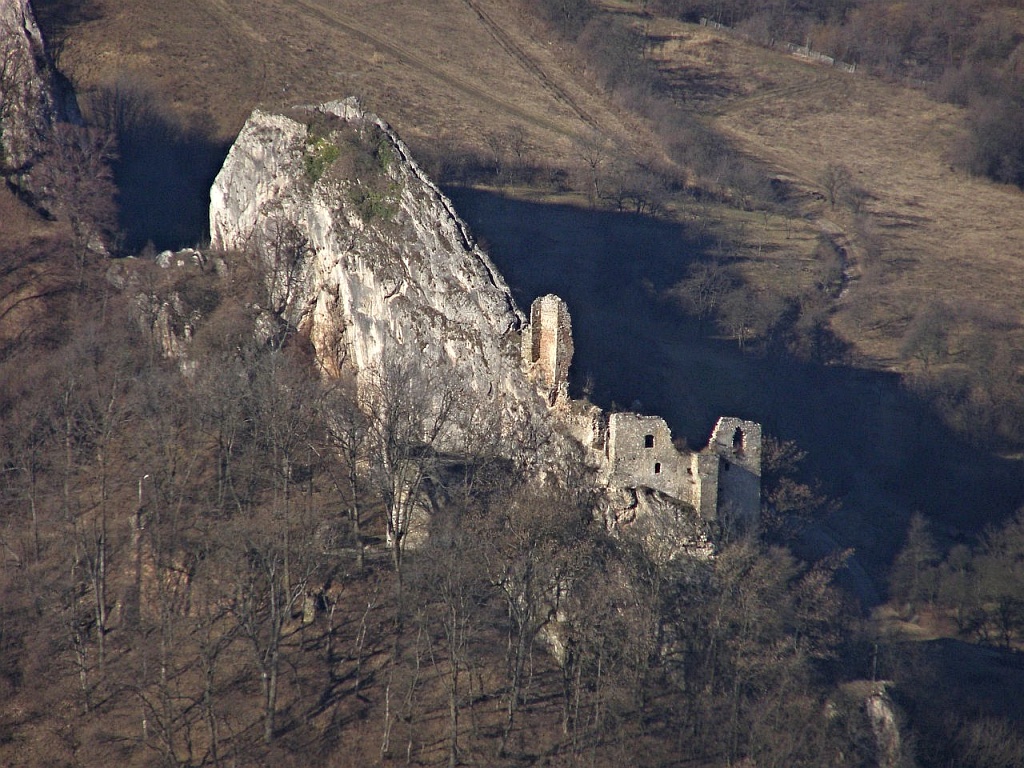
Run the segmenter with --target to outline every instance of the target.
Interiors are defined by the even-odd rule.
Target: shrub
[[[358,182],[351,190],[349,196],[364,221],[369,222],[375,220],[391,222],[398,210],[398,185],[390,184],[383,189],[379,189]]]
[[[306,175],[313,184],[320,180],[324,174],[337,159],[340,155],[340,149],[327,138],[311,136],[307,139],[304,161]]]

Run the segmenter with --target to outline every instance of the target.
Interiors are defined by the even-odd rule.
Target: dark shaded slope
[[[807,470],[821,479],[827,491],[842,500],[844,509],[827,522],[827,529],[842,546],[854,546],[884,591],[886,565],[901,544],[909,513],[921,509],[940,524],[940,533],[949,540],[970,535],[1018,508],[1024,491],[1019,464],[961,442],[891,374],[838,365],[826,366],[798,361],[784,354],[744,355],[731,342],[721,342],[657,295],[682,276],[689,261],[699,256],[699,247],[678,224],[607,212],[523,202],[476,190],[449,189],[459,211],[482,238],[523,306],[544,293],[555,292],[568,301],[577,344],[572,376],[577,390],[592,376],[595,401],[604,406],[635,407],[665,416],[678,436],[686,436],[691,444],[703,444],[718,415],[727,414],[760,420],[771,435],[797,441],[808,453]]]

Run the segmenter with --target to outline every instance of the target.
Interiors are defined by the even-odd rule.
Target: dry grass
[[[59,226],[47,221],[20,202],[10,190],[0,186],[0,220],[4,223],[0,230],[0,250],[13,250],[20,247],[24,247],[37,240],[53,237]]]
[[[446,139],[482,149],[485,134],[522,125],[539,160],[554,161],[572,152],[573,141],[600,132],[621,144],[637,142],[636,132],[599,97],[567,63],[564,50],[542,42],[516,13],[516,5],[489,0],[448,0],[369,3],[346,0],[246,0],[230,5],[222,0],[184,0],[169,14],[161,0],[95,0],[99,18],[76,27],[60,62],[84,91],[129,72],[168,95],[174,108],[186,116],[204,111],[214,117],[221,137],[232,137],[255,105],[273,108],[358,95],[367,106],[383,115],[408,139]],[[42,17],[57,2],[44,0]]]
[[[820,201],[804,204],[803,217],[823,230],[844,232],[852,244],[856,282],[841,303],[833,323],[842,336],[855,342],[860,355],[886,366],[895,365],[901,334],[908,320],[933,301],[964,311],[961,325],[980,312],[1019,323],[1024,284],[1018,276],[1024,256],[1024,217],[1020,190],[969,177],[951,168],[959,141],[964,132],[964,113],[958,108],[933,101],[920,91],[807,63],[782,54],[753,47],[729,35],[687,25],[664,23],[659,32],[669,39],[660,53],[681,79],[699,83],[691,101],[719,129],[734,139],[740,148],[811,190],[821,190],[820,179],[828,163],[846,165],[870,196],[860,223],[850,213]],[[1024,333],[1015,331],[1012,346],[1024,348]],[[857,231],[869,231],[873,247]]]
[[[835,328],[868,362],[897,368],[900,338],[912,316],[933,301],[1018,322],[1023,287],[1016,275],[1024,250],[1024,222],[1019,191],[966,177],[950,168],[963,127],[963,112],[931,100],[919,91],[835,71],[754,46],[728,34],[658,18],[648,29],[663,42],[654,53],[679,84],[678,100],[733,139],[742,150],[801,187],[801,208],[795,218],[758,221],[760,215],[681,202],[678,214],[698,226],[710,219],[729,232],[752,280],[791,296],[807,285],[816,235],[825,231],[849,246],[855,283],[834,317]],[[153,85],[182,116],[211,115],[220,138],[231,137],[254,106],[279,107],[357,94],[414,143],[439,141],[485,153],[486,136],[518,125],[525,129],[533,163],[562,166],[573,161],[577,142],[600,135],[619,151],[657,152],[651,131],[598,94],[565,48],[548,42],[514,4],[492,0],[401,0],[369,4],[354,0],[184,0],[169,14],[161,0],[94,0],[96,18],[74,27],[60,63],[84,91],[127,73]],[[860,220],[805,193],[820,192],[819,178],[828,163],[845,164],[871,196]],[[56,0],[40,0],[42,18],[59,6]],[[1024,349],[1024,332],[1016,331],[1012,346]]]

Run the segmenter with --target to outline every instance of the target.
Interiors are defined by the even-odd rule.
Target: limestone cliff
[[[288,116],[255,111],[242,130],[211,190],[211,234],[214,247],[257,253],[271,274],[270,301],[286,322],[309,337],[325,369],[334,373],[348,360],[361,372],[380,365],[386,355],[408,349],[425,365],[456,369],[464,385],[482,396],[523,398],[528,390],[511,354],[524,318],[513,301],[510,290],[485,253],[477,247],[449,201],[415,164],[404,144],[381,119],[361,111],[353,100],[323,105]]]
[[[38,154],[42,138],[51,124],[58,119],[76,119],[78,115],[73,95],[62,84],[50,61],[28,0],[0,0],[0,171],[9,176],[20,176],[27,171]]]

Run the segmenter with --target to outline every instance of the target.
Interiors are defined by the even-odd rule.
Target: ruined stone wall
[[[714,428],[707,451],[719,457],[718,498],[719,516],[726,522],[748,525],[756,523],[760,510],[761,460],[762,436],[761,427],[758,423],[733,417],[721,417]]]
[[[656,416],[646,416],[634,413],[612,413],[608,421],[607,454],[609,469],[608,476],[609,484],[624,487],[644,487],[659,491],[692,505],[697,481],[693,474],[693,467],[689,456],[678,451],[672,443],[671,431],[663,418]]]
[[[720,458],[712,452],[703,452],[690,454],[690,473],[695,478],[694,491],[691,503],[703,519],[711,521],[718,519],[718,505],[719,495],[718,490],[720,463]]]
[[[568,397],[568,373],[574,351],[570,317],[564,301],[557,296],[550,294],[536,299],[531,306],[530,324],[524,329],[522,343],[523,360],[528,374],[551,405],[561,397]]]
[[[607,418],[600,408],[585,400],[572,400],[567,398],[560,401],[552,408],[552,412],[566,432],[598,459],[595,463],[602,464],[606,454]]]
[[[572,401],[567,394],[568,371],[573,351],[570,320],[566,304],[557,296],[549,295],[536,299],[531,306],[530,323],[523,330],[521,353],[524,367],[564,429],[586,448],[609,491],[654,491],[693,507],[702,521],[744,527],[756,521],[760,510],[761,425],[733,417],[722,417],[716,425],[707,447],[698,452],[676,450],[668,424],[661,417],[624,412],[606,415],[592,404]],[[636,510],[627,505],[624,515],[636,517]]]

